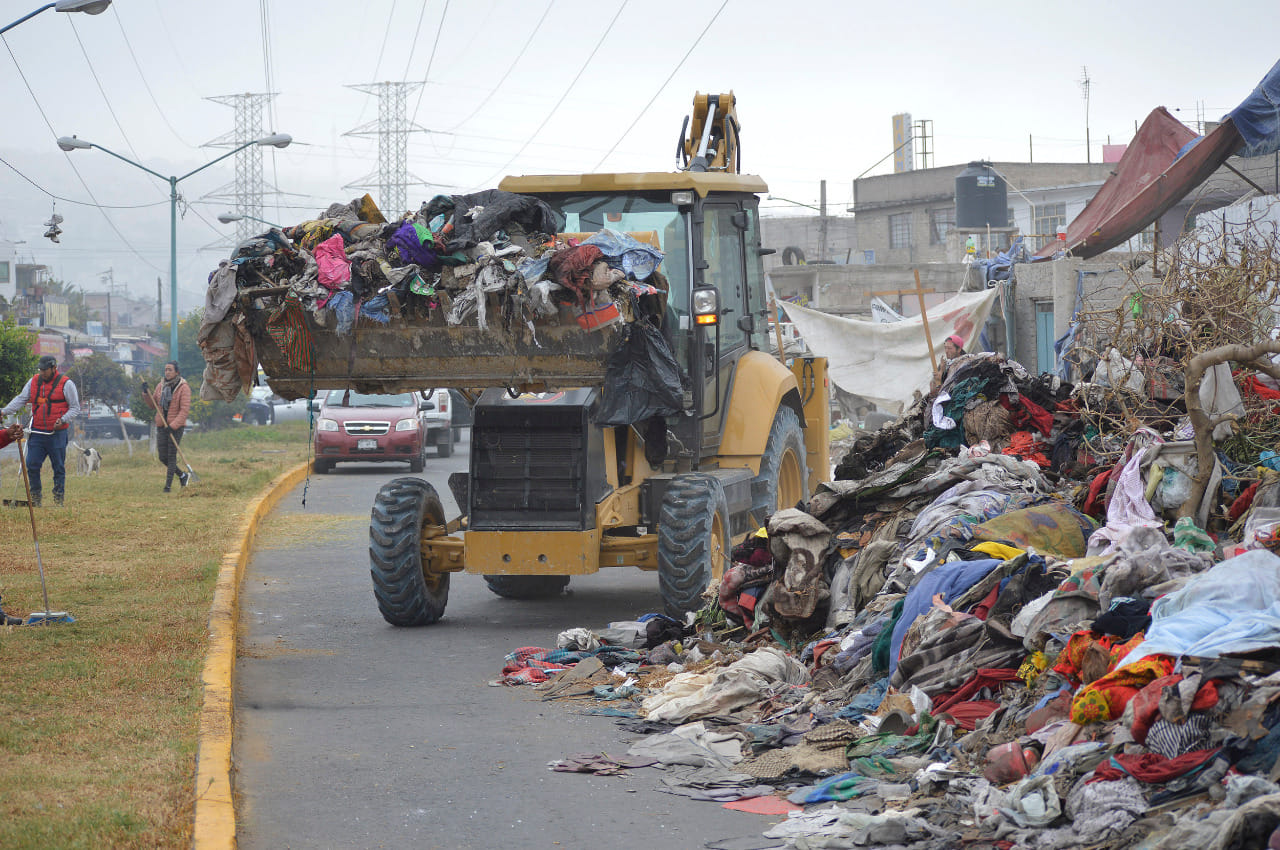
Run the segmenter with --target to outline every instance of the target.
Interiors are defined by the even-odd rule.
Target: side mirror
[[[321,402],[317,399],[309,399],[307,402],[307,410],[310,412],[319,412]]]

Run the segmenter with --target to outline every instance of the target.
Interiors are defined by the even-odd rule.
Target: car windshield
[[[349,393],[349,398],[344,404],[344,397],[348,392],[344,390],[330,390],[326,400],[326,405],[332,407],[377,407],[381,408],[390,407],[414,407],[416,404],[414,395],[410,393],[404,393],[392,395],[376,394],[366,394],[354,392]]]

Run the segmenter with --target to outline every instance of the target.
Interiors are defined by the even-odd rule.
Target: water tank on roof
[[[1007,186],[987,161],[973,161],[955,178],[955,190],[956,206],[955,225],[957,229],[994,227],[1001,228],[1008,226]]]

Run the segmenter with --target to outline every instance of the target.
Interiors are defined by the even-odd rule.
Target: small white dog
[[[87,476],[99,472],[101,467],[101,456],[98,450],[93,447],[84,448],[74,441],[70,441],[69,446],[75,450],[77,458],[77,471],[80,476]]]

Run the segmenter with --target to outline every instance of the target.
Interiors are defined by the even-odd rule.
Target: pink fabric
[[[319,267],[318,280],[320,284],[331,290],[338,290],[351,279],[351,265],[346,256],[344,241],[342,235],[335,235],[316,246],[314,256]]]

